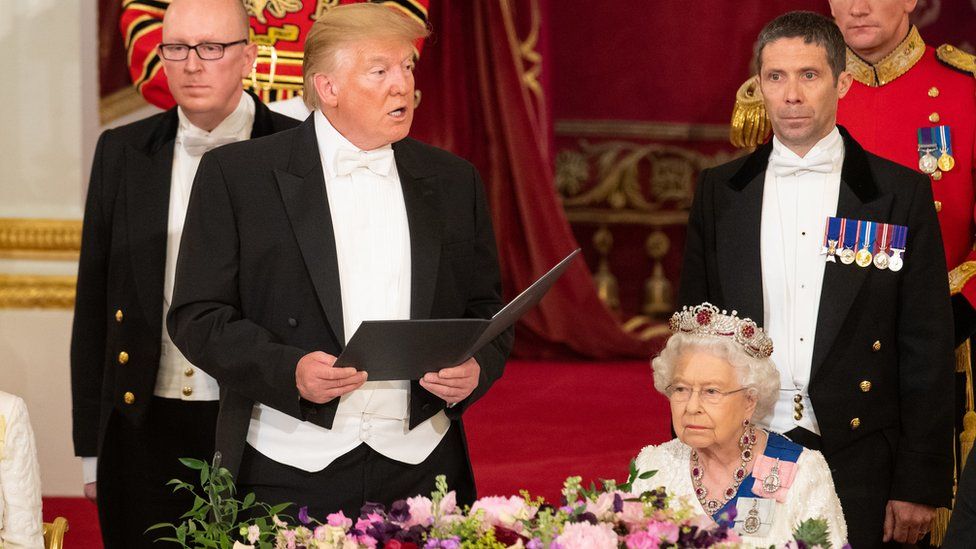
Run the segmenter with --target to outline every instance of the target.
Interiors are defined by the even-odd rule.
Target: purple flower
[[[308,514],[308,510],[307,506],[302,506],[299,510],[298,517],[299,521],[303,524],[310,524],[311,520]]]
[[[623,499],[619,492],[614,493],[613,502],[613,512],[618,513],[623,511]]]
[[[411,517],[409,504],[404,500],[397,500],[391,505],[389,513],[389,518],[396,522],[405,523],[409,521]]]
[[[375,514],[385,515],[385,506],[379,503],[371,502],[366,502],[361,509],[361,517],[367,517],[368,515]]]
[[[457,536],[452,536],[446,539],[429,538],[424,546],[424,549],[460,549],[460,538]]]
[[[534,538],[526,544],[526,549],[544,549],[544,546],[540,538]]]

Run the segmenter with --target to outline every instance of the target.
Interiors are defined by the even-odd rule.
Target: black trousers
[[[191,402],[154,397],[145,422],[142,426],[134,426],[116,412],[112,413],[98,462],[97,483],[99,519],[104,545],[108,549],[159,548],[167,544],[153,543],[153,539],[174,535],[172,530],[165,529],[144,533],[148,527],[161,522],[178,523],[180,516],[191,508],[194,499],[185,492],[173,493],[172,487],[165,485],[170,480],[176,478],[198,485],[200,475],[182,465],[178,458],[191,457],[208,461],[212,460],[218,405],[217,401]]]
[[[455,491],[459,505],[470,504],[475,500],[475,487],[461,427],[456,421],[426,461],[416,465],[406,464],[386,457],[364,444],[337,459],[319,472],[309,472],[274,461],[247,445],[244,452],[237,481],[240,498],[253,491],[258,500],[271,505],[288,502],[294,504],[285,512],[295,518],[300,507],[307,506],[309,515],[323,522],[328,514],[341,510],[349,518],[359,517],[361,507],[367,502],[384,504],[388,508],[394,501],[417,495],[428,496],[434,489],[436,475],[445,475],[450,489]]]
[[[878,431],[860,440],[854,445],[829,454],[824,454],[830,468],[838,496],[842,506],[847,524],[849,543],[855,549],[882,547],[902,547],[894,543],[882,544],[885,512],[889,497],[894,465],[895,442],[889,440],[883,432]],[[792,441],[814,450],[823,451],[820,436],[801,428],[797,428],[785,433]]]

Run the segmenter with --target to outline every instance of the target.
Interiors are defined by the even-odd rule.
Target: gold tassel
[[[945,508],[938,508],[931,524],[930,545],[940,548],[944,541],[946,532],[951,515],[950,510]]]
[[[742,84],[736,94],[736,101],[732,116],[730,127],[730,141],[736,148],[753,148],[763,143],[768,139],[771,129],[771,125],[766,114],[761,93],[759,87],[758,76],[753,76]]]

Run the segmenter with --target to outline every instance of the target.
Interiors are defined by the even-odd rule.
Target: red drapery
[[[547,6],[543,0],[473,0],[462,2],[433,2],[430,13],[433,32],[418,68],[417,84],[424,97],[415,119],[413,135],[473,161],[484,178],[498,243],[505,294],[510,299],[577,246],[553,186],[551,129],[541,68],[546,53],[543,20]],[[578,259],[539,306],[524,317],[517,329],[516,354],[525,357],[573,356],[583,358],[648,357],[653,346],[624,332],[617,320],[598,298],[589,269]]]

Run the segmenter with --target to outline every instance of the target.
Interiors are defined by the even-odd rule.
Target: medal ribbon
[[[881,234],[880,240],[878,238],[874,247],[873,254],[875,255],[879,252],[889,253],[888,251],[890,242],[889,238],[889,224],[879,224],[877,228],[876,232]]]
[[[843,248],[854,250],[859,237],[860,223],[851,219],[844,219],[844,227]],[[855,229],[855,231],[848,231],[846,230],[848,226]]]
[[[932,129],[934,140],[939,151],[952,156],[951,137],[950,127],[942,125]]]
[[[860,232],[863,235],[862,240],[859,244],[859,249],[865,249],[869,251],[873,249],[876,234],[875,232],[876,224],[870,221],[858,222],[860,223],[864,223],[864,231]]]
[[[906,248],[908,228],[905,226],[895,225],[893,226],[891,248],[900,252],[904,253]]]
[[[918,138],[918,153],[920,159],[927,154],[930,154],[938,150],[939,146],[937,142],[936,132],[936,128],[918,128],[917,132]]]
[[[829,253],[829,242],[834,242],[836,248],[836,244],[841,241],[841,218],[829,217],[825,229],[825,233],[822,251],[821,254]]]

